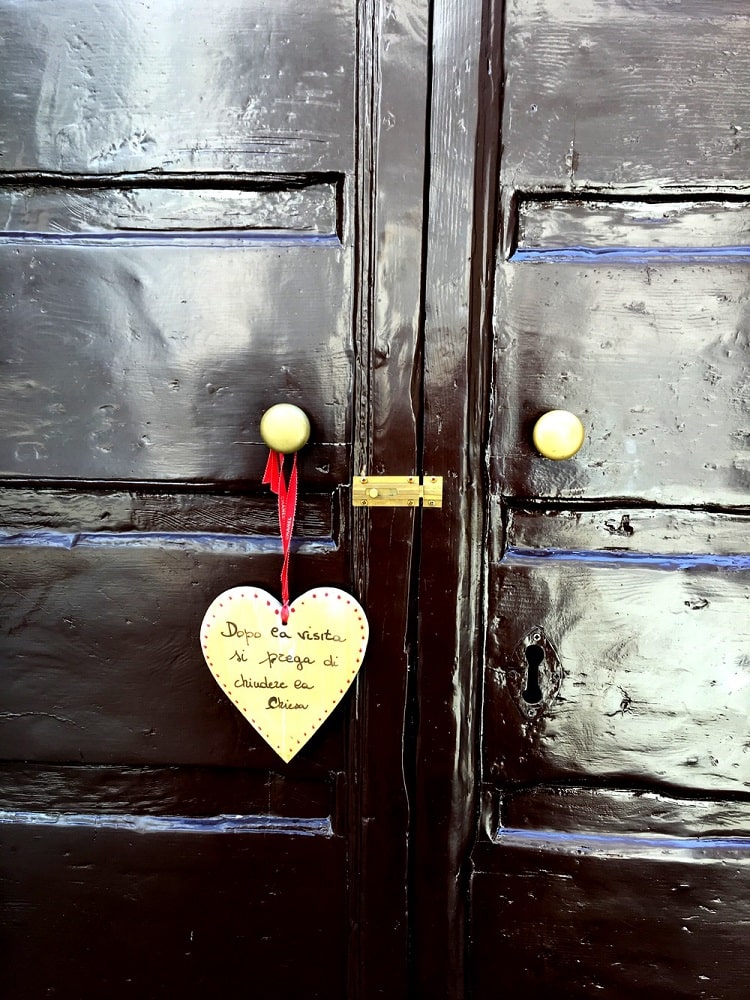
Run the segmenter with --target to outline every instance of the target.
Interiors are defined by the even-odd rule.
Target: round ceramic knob
[[[310,422],[305,412],[295,405],[287,403],[280,403],[271,407],[263,414],[260,424],[260,433],[266,445],[274,451],[285,454],[289,454],[297,451],[307,443],[310,433]]]
[[[539,453],[546,458],[556,460],[562,460],[570,458],[578,452],[584,442],[585,432],[583,424],[575,414],[565,410],[551,410],[540,417],[535,424],[533,432],[533,442]]]

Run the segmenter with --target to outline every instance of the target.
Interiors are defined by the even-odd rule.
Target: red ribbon
[[[290,545],[294,526],[297,498],[297,457],[295,452],[288,484],[284,477],[284,454],[270,450],[263,480],[278,497],[278,512],[283,554],[283,561],[281,575],[281,591],[282,599],[281,618],[282,624],[287,624],[289,616],[289,565]]]

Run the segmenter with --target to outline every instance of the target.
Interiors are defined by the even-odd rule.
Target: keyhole
[[[537,704],[542,700],[543,696],[539,683],[539,668],[545,657],[544,649],[538,644],[527,645],[525,652],[525,656],[528,666],[526,682],[526,687],[522,694],[523,699],[529,704]]]

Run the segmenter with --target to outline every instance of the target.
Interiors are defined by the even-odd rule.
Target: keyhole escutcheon
[[[558,696],[563,676],[563,669],[556,650],[542,627],[537,625],[532,627],[516,645],[506,672],[506,683],[516,705],[524,717],[529,721],[539,719],[550,707]]]

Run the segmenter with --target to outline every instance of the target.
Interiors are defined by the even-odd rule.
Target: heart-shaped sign
[[[201,625],[201,643],[205,660],[218,684],[263,738],[288,763],[329,716],[351,684],[363,661],[369,634],[368,623],[361,605],[350,595],[333,587],[314,588],[291,603],[287,624],[282,623],[281,604],[263,589],[244,586],[225,591],[212,602]]]

